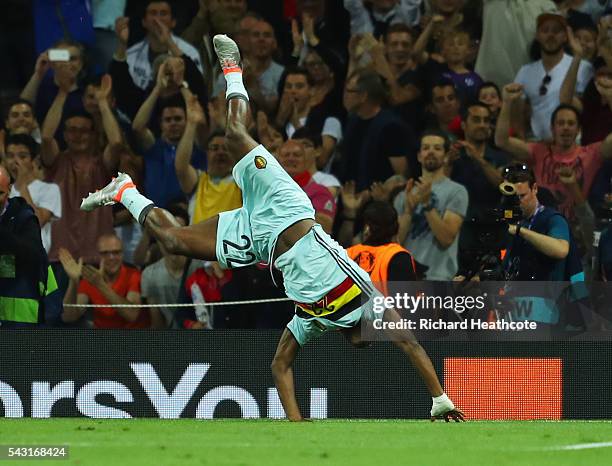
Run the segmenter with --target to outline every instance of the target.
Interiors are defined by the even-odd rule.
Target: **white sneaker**
[[[241,59],[238,47],[234,40],[223,34],[218,34],[213,37],[213,43],[216,54],[219,60],[220,65],[224,72],[226,72],[234,68],[240,69],[241,65]]]
[[[118,173],[117,177],[112,179],[110,183],[101,189],[93,193],[90,193],[87,197],[83,199],[80,209],[86,211],[91,211],[98,207],[103,206],[113,205],[121,201],[121,195],[125,189],[135,186],[130,176],[124,173]]]

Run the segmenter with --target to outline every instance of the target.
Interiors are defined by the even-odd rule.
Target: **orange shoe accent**
[[[121,200],[121,198],[125,190],[131,188],[136,188],[135,184],[132,182],[130,182],[121,187],[117,194],[114,198],[115,201],[120,202]]]
[[[224,75],[235,72],[242,73],[242,69],[238,66],[233,66],[235,67],[224,68],[223,71]]]

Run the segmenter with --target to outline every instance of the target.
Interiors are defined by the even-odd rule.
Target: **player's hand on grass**
[[[452,420],[456,422],[465,422],[465,415],[461,410],[457,409],[451,410],[446,412],[446,413],[431,417],[431,422],[435,422],[438,419],[444,419],[446,423]]]
[[[465,422],[465,417],[462,411],[455,407],[451,399],[443,392],[442,395],[434,397],[430,413],[432,423],[437,419],[443,419],[447,422],[453,420],[456,422]]]

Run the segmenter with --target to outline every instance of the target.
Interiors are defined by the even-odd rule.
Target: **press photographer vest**
[[[46,293],[48,282],[48,271],[47,256],[41,243],[40,260],[38,264],[30,264],[29,268],[18,262],[14,251],[10,251],[0,244],[0,260],[4,262],[4,271],[0,277],[0,320],[34,324],[44,322],[44,297]],[[7,209],[0,222],[4,230],[13,233],[18,232],[23,225],[35,216],[34,212],[22,197],[10,198]],[[8,269],[12,267],[13,273]],[[56,287],[54,279],[52,284]]]
[[[359,266],[369,274],[374,285],[386,296],[388,295],[388,268],[391,261],[396,254],[403,252],[410,254],[409,251],[404,248],[397,243],[390,243],[380,246],[372,246],[360,244],[348,248],[347,252],[350,258],[359,264]],[[413,269],[416,270],[414,260],[411,255]]]

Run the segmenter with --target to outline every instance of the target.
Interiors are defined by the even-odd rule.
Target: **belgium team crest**
[[[257,169],[263,169],[266,167],[267,163],[266,159],[264,157],[260,156],[256,156],[254,160],[255,165]]]

